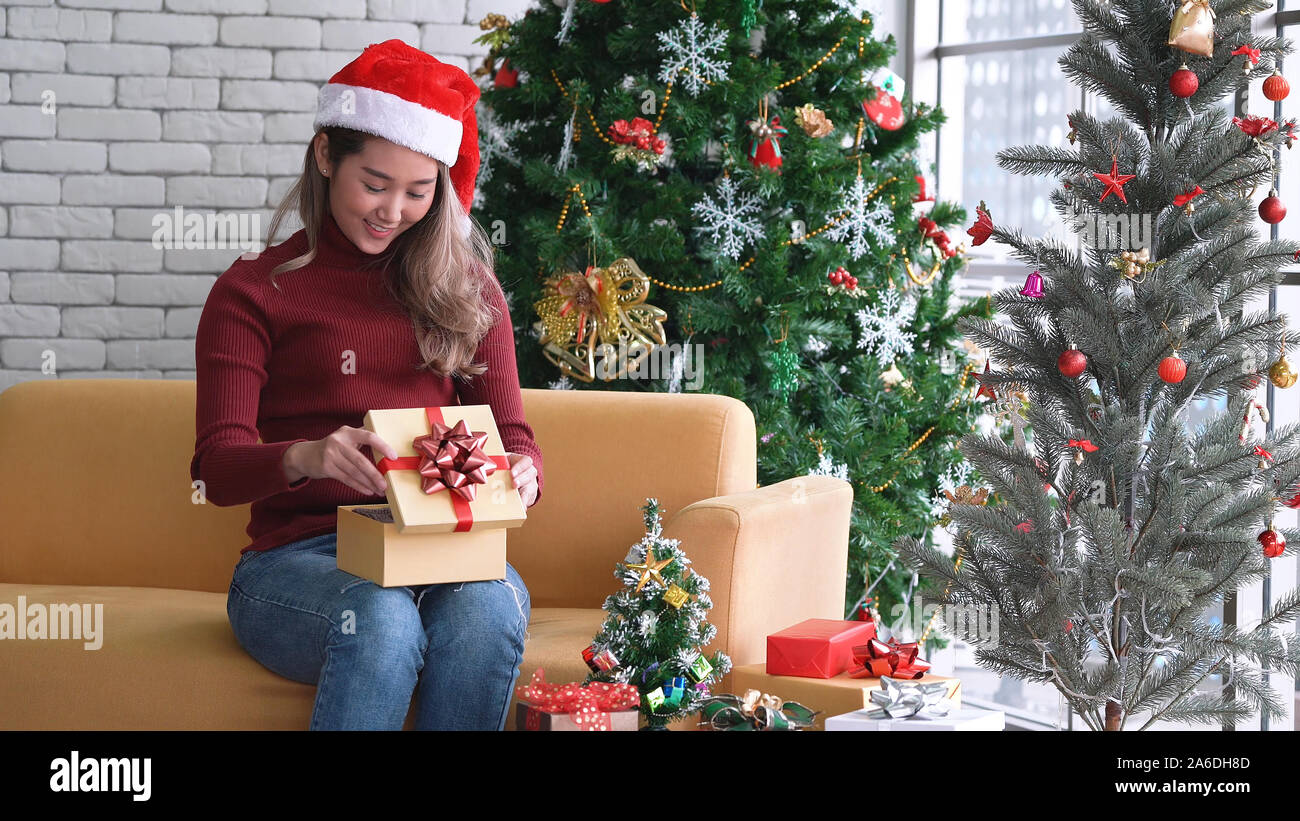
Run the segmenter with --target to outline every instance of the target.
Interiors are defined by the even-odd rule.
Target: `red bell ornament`
[[[1170,77],[1169,86],[1171,93],[1180,98],[1189,98],[1195,94],[1199,87],[1199,79],[1195,72],[1191,71],[1185,63]]]
[[[1072,346],[1062,353],[1058,359],[1058,368],[1063,375],[1072,378],[1080,376],[1086,369],[1088,363],[1086,355],[1076,347]]]
[[[1267,223],[1272,224],[1276,224],[1280,222],[1285,218],[1287,210],[1285,205],[1278,196],[1275,189],[1260,203],[1258,210],[1261,219]]]
[[[1182,382],[1187,375],[1187,366],[1185,361],[1178,355],[1177,351],[1173,351],[1170,355],[1164,358],[1158,366],[1158,375],[1165,383],[1174,384]]]
[[[1264,81],[1262,90],[1265,97],[1271,101],[1277,102],[1286,98],[1289,94],[1289,82],[1276,69],[1273,74]]]
[[[1268,558],[1274,558],[1281,556],[1286,546],[1286,539],[1281,533],[1271,528],[1261,533],[1257,538],[1263,549],[1264,556]]]

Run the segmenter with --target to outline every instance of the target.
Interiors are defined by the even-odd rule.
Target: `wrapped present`
[[[1005,716],[1003,712],[967,708],[950,710],[945,716],[936,718],[924,718],[916,716],[902,718],[876,717],[867,709],[825,718],[825,731],[1002,731],[1005,727]]]
[[[527,519],[489,405],[370,410],[365,416],[364,427],[376,433],[399,454],[395,460],[374,452],[377,467],[386,477],[387,505],[350,505],[338,507],[337,551],[338,568],[385,586],[505,579],[506,529],[519,526]]]
[[[784,699],[794,701],[819,713],[809,729],[821,730],[827,717],[873,707],[870,694],[883,688],[883,680],[879,678],[854,678],[845,673],[826,679],[795,676],[776,676],[766,673],[764,663],[736,666],[731,673],[731,686],[734,691],[742,693],[750,689],[780,694]],[[914,682],[918,684],[942,683],[946,689],[946,698],[952,710],[961,708],[961,683],[959,679],[927,674]]]
[[[825,619],[810,619],[768,636],[766,671],[772,675],[799,676],[815,678],[831,678],[855,666],[853,648],[874,639],[876,634],[875,623],[870,621],[845,621]]]
[[[533,675],[529,683],[518,687],[516,692],[520,702],[517,706],[516,727],[529,731],[634,731],[638,729],[639,711],[639,692],[635,685],[597,682],[586,685],[576,683],[554,684],[545,682],[543,670],[539,668]]]
[[[741,696],[729,694],[720,694],[707,699],[701,706],[701,725],[724,731],[781,731],[805,729],[813,724],[816,713],[803,705],[792,701],[786,701],[779,697],[763,693],[756,689],[750,689]]]

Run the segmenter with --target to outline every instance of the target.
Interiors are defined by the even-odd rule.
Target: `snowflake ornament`
[[[562,376],[558,379],[549,383],[548,387],[552,390],[571,390],[575,387],[566,374]]]
[[[702,224],[694,229],[698,232],[708,232],[722,254],[734,260],[738,259],[748,240],[760,241],[765,235],[762,225],[754,215],[760,211],[758,196],[738,191],[733,179],[725,174],[718,186],[718,197],[716,201],[707,195],[692,206],[692,213]]]
[[[682,84],[690,96],[696,96],[711,82],[724,80],[731,61],[721,57],[716,53],[724,51],[729,31],[715,24],[705,25],[693,11],[690,18],[670,32],[660,32],[656,36],[659,41],[659,50],[664,56],[658,79],[664,82],[672,82],[681,71],[687,75]]]
[[[819,462],[817,466],[810,471],[808,475],[819,475],[830,476],[848,481],[848,470],[846,464],[836,464],[829,455],[824,452],[819,455]]]
[[[916,304],[901,297],[897,290],[885,290],[880,304],[868,310],[859,310],[856,315],[862,330],[857,346],[866,350],[869,354],[874,352],[881,368],[888,368],[894,359],[912,354],[915,334],[904,329],[914,320]]]
[[[892,211],[884,201],[878,199],[871,203],[867,203],[868,192],[864,178],[859,174],[851,184],[841,189],[842,204],[838,212],[827,215],[828,222],[838,220],[826,232],[828,238],[838,241],[845,240],[852,259],[856,260],[869,251],[868,237],[872,238],[877,246],[888,247],[894,240]]]
[[[491,108],[482,105],[478,113],[478,119],[480,135],[479,146],[480,155],[479,184],[485,183],[491,179],[497,161],[504,161],[516,166],[520,165],[520,159],[515,147],[516,139],[520,132],[528,127],[532,123],[515,121],[504,123],[498,121]]]

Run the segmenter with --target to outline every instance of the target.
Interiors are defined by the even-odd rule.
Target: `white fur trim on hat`
[[[376,135],[442,162],[449,167],[456,164],[464,129],[461,121],[393,94],[371,88],[330,83],[321,88],[318,95],[317,113],[313,126],[314,131],[327,126],[340,126]]]

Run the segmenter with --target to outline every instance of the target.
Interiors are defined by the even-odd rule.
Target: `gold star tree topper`
[[[662,561],[656,561],[653,551],[653,545],[647,548],[647,554],[645,562],[641,564],[626,564],[627,569],[641,572],[641,576],[635,590],[638,594],[651,577],[666,589],[668,585],[659,572],[674,561],[671,557]]]

